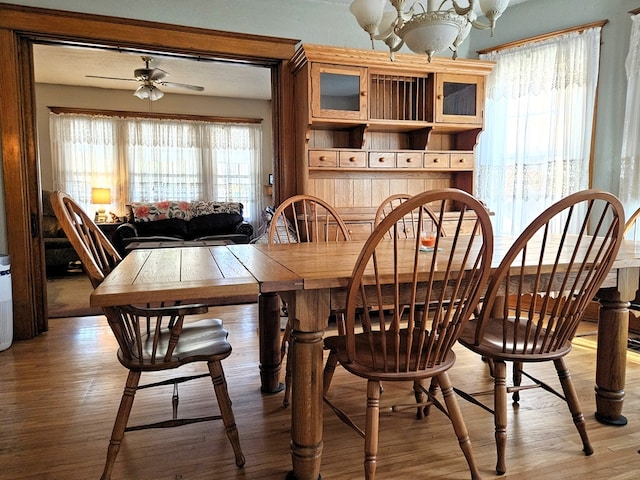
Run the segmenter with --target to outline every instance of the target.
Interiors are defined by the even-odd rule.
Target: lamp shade
[[[384,8],[387,0],[354,0],[351,5],[350,8],[351,13],[355,16],[359,24],[365,31],[371,35],[375,33],[382,19]]]
[[[102,205],[106,205],[111,204],[111,192],[109,188],[92,188],[91,195],[91,200],[93,204]]]
[[[139,86],[133,95],[141,99],[149,99],[152,101],[158,100],[164,96],[164,92],[163,92],[158,88],[152,85],[146,84]]]
[[[401,27],[399,34],[404,40],[406,44],[413,52],[421,54],[427,54],[429,61],[435,53],[438,53],[448,48],[457,38],[466,21],[465,18],[447,11],[438,11],[434,12],[426,12],[415,16]]]

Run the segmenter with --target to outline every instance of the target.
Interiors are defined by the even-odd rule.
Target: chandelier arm
[[[492,28],[492,25],[490,24],[484,23],[478,20],[475,20],[471,22],[473,27],[480,30],[484,30]]]
[[[401,10],[397,9],[398,15],[398,20],[402,20],[402,24],[408,21],[415,15],[416,6],[420,6],[422,10],[422,13],[425,13],[426,11],[423,5],[419,3],[414,3],[408,11],[404,12]],[[399,28],[401,25],[399,21],[396,21],[396,24]]]
[[[468,0],[470,4],[466,7],[462,7],[455,1],[457,0],[452,0],[453,7],[457,15],[466,16],[474,10],[475,5],[475,0]],[[440,9],[443,6],[441,5]],[[444,1],[443,4],[445,3]]]

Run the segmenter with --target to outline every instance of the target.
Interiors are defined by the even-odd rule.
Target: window
[[[478,172],[476,180],[476,195],[487,203],[488,207],[494,212],[494,230],[499,233],[518,234],[546,207],[570,193],[589,187],[589,167],[600,48],[600,27],[556,36],[552,38],[482,55],[481,58],[496,61],[496,66],[487,79],[486,130],[480,138],[478,149]]]
[[[50,118],[54,189],[63,190],[83,205],[86,211],[92,211],[91,198],[91,187],[111,187],[113,202],[110,207],[111,211],[124,212],[126,204],[133,201],[183,200],[238,201],[244,204],[244,218],[255,226],[259,219],[259,172],[262,137],[261,125],[253,123],[231,123],[167,119],[85,115],[81,114],[52,114]]]

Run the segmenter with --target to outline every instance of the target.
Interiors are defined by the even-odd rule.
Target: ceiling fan
[[[142,55],[142,59],[145,63],[145,67],[134,70],[134,78],[128,78],[112,77],[92,75],[86,75],[86,77],[116,80],[131,81],[135,81],[141,83],[134,93],[135,96],[141,99],[148,99],[152,101],[158,100],[164,96],[164,92],[158,88],[158,85],[178,87],[196,91],[203,91],[204,87],[194,85],[164,81],[164,78],[169,75],[166,71],[158,68],[150,68],[150,64],[155,60],[151,57]]]

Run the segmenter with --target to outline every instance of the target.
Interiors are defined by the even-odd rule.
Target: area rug
[[[54,318],[87,316],[102,315],[102,310],[98,307],[90,307],[89,302],[89,298],[92,291],[92,286],[87,276],[83,273],[72,273],[64,276],[51,278],[47,280],[48,318]]]

